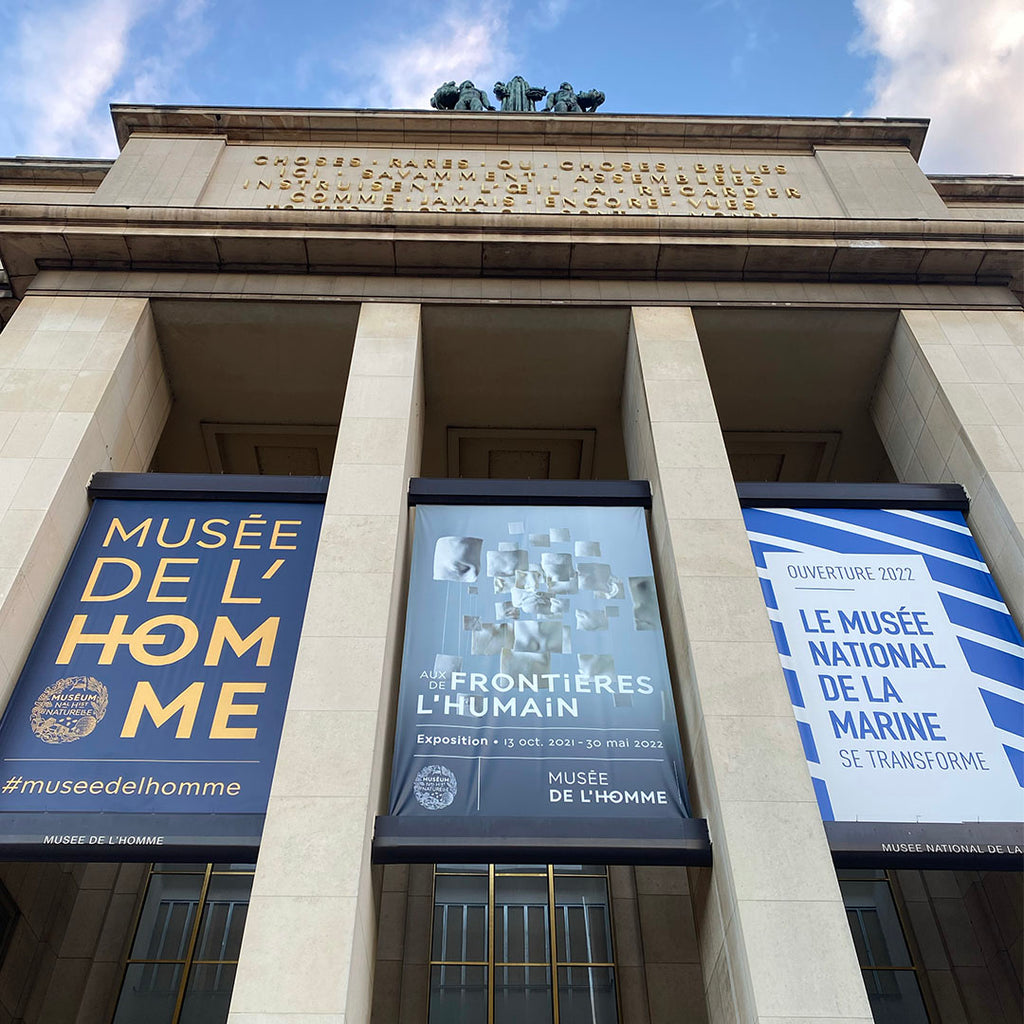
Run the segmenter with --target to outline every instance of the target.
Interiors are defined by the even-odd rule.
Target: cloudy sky
[[[921,163],[931,173],[1024,173],[1024,7],[1019,0],[592,0],[407,0],[271,2],[260,0],[0,0],[0,156],[27,155],[102,157],[116,153],[108,104],[135,103],[304,107],[427,107],[431,92],[444,80],[470,78],[486,88],[517,73],[552,90],[563,80],[607,93],[604,112],[842,116],[929,117],[931,126]]]

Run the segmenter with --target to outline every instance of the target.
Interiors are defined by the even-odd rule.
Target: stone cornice
[[[454,146],[566,146],[710,151],[809,152],[817,146],[904,147],[919,159],[929,121],[925,119],[899,119],[645,115],[627,114],[554,115],[526,113],[462,113],[408,110],[347,110],[146,106],[114,104],[111,110],[118,142],[122,148],[133,133],[165,135],[219,136],[234,141],[278,143],[449,145]]]
[[[928,179],[937,192],[945,201],[965,204],[1024,205],[1024,176],[1008,175],[928,175]]]
[[[113,160],[48,158],[36,157],[0,158],[0,183],[20,185],[29,184],[62,185],[99,185],[113,164]]]
[[[39,269],[194,270],[276,273],[316,272],[474,276],[587,278],[937,282],[965,284],[1007,284],[1020,292],[1024,250],[1021,224],[1000,221],[675,218],[652,216],[572,217],[542,214],[508,215],[324,212],[250,210],[135,208],[16,204],[0,207],[0,253],[18,296]]]

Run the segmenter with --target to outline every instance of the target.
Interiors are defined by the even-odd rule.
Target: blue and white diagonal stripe
[[[836,555],[862,555],[919,556],[923,560],[950,627],[963,654],[1002,750],[1020,786],[1024,788],[1024,645],[961,512],[858,509],[745,508],[744,516],[791,698],[824,818],[833,818],[827,783],[814,770],[820,759],[794,658],[765,559],[766,552],[786,552],[827,561]]]

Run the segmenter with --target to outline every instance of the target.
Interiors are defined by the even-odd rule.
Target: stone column
[[[386,755],[397,680],[408,543],[406,496],[408,477],[417,473],[422,443],[422,377],[420,361],[420,308],[414,304],[363,304],[360,315],[325,512],[229,1017],[230,1024],[358,1024],[368,1021],[376,939],[376,912],[369,859],[373,817],[382,810],[389,782]]]
[[[900,316],[872,408],[875,423],[900,481],[962,483],[971,498],[969,524],[1019,628],[1024,622],[1024,356],[1024,315],[1018,310],[904,310]]]
[[[650,479],[654,494],[653,539],[670,659],[674,671],[694,813],[708,819],[713,846],[714,868],[692,871],[691,879],[709,1020],[714,1024],[741,1022],[870,1024],[872,1017],[748,543],[692,316],[688,308],[633,308],[623,399],[624,430],[630,476]]]
[[[86,486],[95,471],[144,471],[148,466],[170,407],[170,396],[147,299],[27,295],[0,336],[0,707],[5,705],[88,512]]]

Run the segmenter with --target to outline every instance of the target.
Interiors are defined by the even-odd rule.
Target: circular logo
[[[53,744],[71,742],[90,734],[104,716],[108,703],[108,691],[104,684],[95,678],[84,676],[76,676],[58,680],[41,693],[35,703],[30,715],[30,725],[34,734],[44,742]]]
[[[445,766],[438,764],[424,766],[417,774],[414,781],[414,795],[419,804],[429,810],[441,810],[451,805],[457,792],[457,782],[454,773]]]

